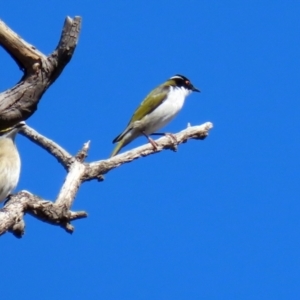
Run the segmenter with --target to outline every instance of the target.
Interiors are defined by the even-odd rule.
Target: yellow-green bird
[[[120,150],[136,138],[140,136],[144,135],[155,149],[157,144],[152,140],[150,136],[170,122],[178,113],[182,108],[186,97],[194,91],[196,92],[200,92],[200,90],[194,87],[190,80],[182,75],[177,74],[151,91],[136,110],[125,130],[112,141],[117,144],[110,157],[112,157],[118,154]],[[157,133],[157,135],[163,135],[163,133]]]

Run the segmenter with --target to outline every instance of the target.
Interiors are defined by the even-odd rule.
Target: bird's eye
[[[185,83],[188,85],[191,83],[187,80]]]

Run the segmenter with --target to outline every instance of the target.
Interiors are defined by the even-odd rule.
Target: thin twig
[[[40,134],[28,125],[24,125],[19,133],[25,136],[34,143],[38,145],[56,158],[61,163],[63,167],[67,170],[69,169],[70,165],[74,159],[71,154],[70,154],[64,149],[56,143],[53,141]]]

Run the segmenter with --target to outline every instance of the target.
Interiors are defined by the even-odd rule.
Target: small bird
[[[154,133],[163,127],[171,121],[178,113],[182,108],[186,97],[193,92],[200,92],[200,90],[194,87],[190,80],[184,76],[177,74],[165,82],[154,89],[147,96],[136,110],[125,130],[113,140],[113,143],[118,143],[112,152],[111,157],[117,155],[120,150],[136,138],[142,135],[144,135],[152,145],[154,149],[157,149],[157,145],[153,139],[151,139],[150,135],[168,135],[176,140],[172,134],[160,133]]]
[[[21,122],[12,127],[0,131],[0,202],[4,201],[12,192],[15,188],[18,182],[20,173],[21,165],[20,157],[17,149],[15,143],[15,139],[16,135],[25,123]]]

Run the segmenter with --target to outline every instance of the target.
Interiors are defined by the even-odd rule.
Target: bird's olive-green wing
[[[140,120],[148,114],[150,113],[158,107],[166,98],[169,91],[169,87],[164,85],[161,85],[154,89],[142,102],[135,112],[127,126],[125,130],[113,140],[113,144],[114,143],[121,141],[125,134],[132,128],[131,125],[134,122]]]
[[[128,125],[136,121],[140,120],[148,114],[150,113],[158,107],[166,98],[169,91],[169,86],[161,85],[155,89],[149,94],[147,96],[142,102],[135,112],[130,121]]]

